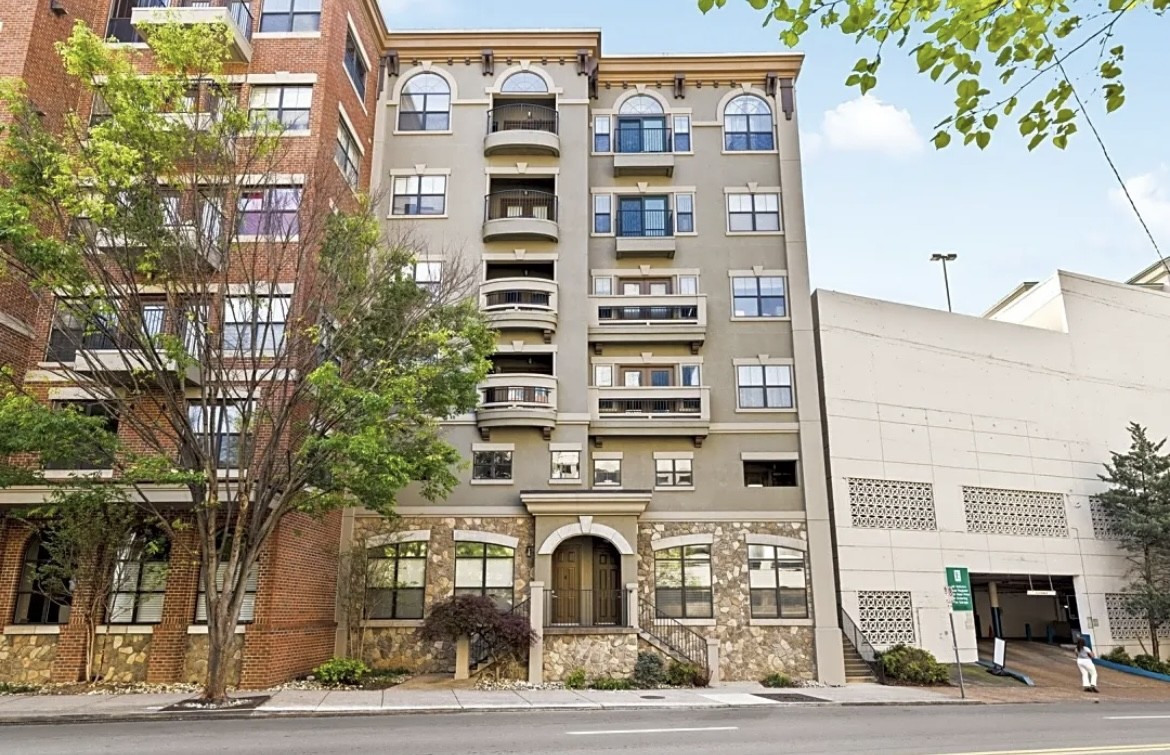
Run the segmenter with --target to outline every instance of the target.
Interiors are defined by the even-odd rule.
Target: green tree
[[[81,23],[59,51],[72,80],[103,101],[109,114],[90,123],[74,115],[62,133],[47,132],[32,104],[15,92],[8,97],[14,120],[0,149],[0,243],[10,266],[56,297],[57,322],[48,356],[63,377],[74,380],[119,418],[121,443],[111,448],[113,479],[88,479],[86,486],[107,486],[151,515],[174,541],[177,514],[185,513],[197,537],[208,611],[209,664],[203,696],[212,702],[225,699],[233,637],[250,573],[279,523],[293,511],[316,516],[353,504],[391,515],[397,492],[414,483],[427,498],[442,497],[455,486],[459,453],[441,436],[440,420],[473,409],[495,340],[470,296],[472,275],[454,260],[444,264],[442,283],[422,289],[410,271],[422,249],[408,237],[389,238],[380,228],[369,199],[355,191],[328,148],[290,189],[290,148],[279,123],[253,118],[240,100],[239,79],[224,74],[229,47],[226,26],[163,24],[151,30],[149,53],[110,46]],[[57,420],[32,417],[28,397],[12,396],[0,410],[31,426]],[[186,488],[189,501],[183,513],[154,494],[162,484]]]
[[[1111,452],[1112,462],[1105,465],[1106,473],[1099,476],[1101,480],[1111,485],[1112,489],[1097,496],[1120,539],[1121,547],[1128,553],[1132,565],[1127,603],[1130,610],[1146,620],[1150,634],[1153,655],[1160,658],[1158,632],[1170,618],[1170,454],[1162,452],[1166,439],[1156,442],[1149,439],[1145,428],[1135,423],[1130,425],[1131,447],[1127,453]]]
[[[858,60],[845,81],[863,94],[877,86],[879,70],[891,45],[913,57],[919,72],[955,90],[954,111],[937,125],[933,141],[938,149],[949,145],[956,134],[984,149],[1001,119],[1018,113],[1018,128],[1031,150],[1049,138],[1054,146],[1065,148],[1089,102],[1081,93],[1090,87],[1085,82],[1074,88],[1074,80],[1087,73],[1096,79],[1095,92],[1110,113],[1122,106],[1126,98],[1122,67],[1125,55],[1122,21],[1163,25],[1170,0],[1120,0],[1056,3],[1033,0],[1014,2],[971,0],[878,0],[746,0],[752,7],[765,13],[765,23],[777,23],[781,42],[793,48],[817,26],[836,31],[870,47],[870,53]],[[726,5],[727,0],[697,0],[702,12]],[[1083,59],[1091,69],[1073,67]]]

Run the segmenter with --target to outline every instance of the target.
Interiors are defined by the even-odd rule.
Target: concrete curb
[[[682,711],[728,709],[836,707],[906,707],[984,705],[983,701],[946,699],[934,701],[874,701],[840,702],[834,701],[748,704],[716,703],[698,705],[684,704],[663,705],[623,704],[504,706],[369,709],[365,708],[319,710],[187,711],[181,712],[84,714],[49,716],[36,715],[0,717],[0,727],[24,725],[119,723],[260,719],[358,717],[428,714],[547,712],[599,712],[660,710],[665,711]]]

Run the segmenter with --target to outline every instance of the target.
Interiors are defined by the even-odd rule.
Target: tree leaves
[[[1072,91],[1066,75],[1080,81],[1083,75],[1094,75],[1101,82],[1098,90],[1082,83],[1083,95],[1091,91],[1102,100],[1108,113],[1125,105],[1122,65],[1124,46],[1110,42],[1119,33],[1115,25],[1125,15],[1145,9],[1157,14],[1151,23],[1163,23],[1170,0],[1109,0],[1107,11],[1084,3],[1052,3],[1045,0],[998,1],[972,0],[746,0],[751,6],[779,24],[778,36],[790,48],[802,42],[813,22],[870,45],[878,54],[891,43],[911,55],[919,72],[937,83],[958,81],[953,117],[946,127],[964,135],[964,143],[986,148],[999,122],[988,123],[983,115],[1010,116],[1023,92],[1034,89],[1037,105],[1016,120],[1030,150],[1047,141],[1062,149],[1075,132],[1080,111],[1064,106]],[[844,81],[863,95],[877,87],[881,56],[876,54],[871,59],[862,58]],[[1089,72],[1072,65],[1083,58],[1091,60],[1097,54],[1103,59]],[[725,5],[726,0],[697,0],[703,13]],[[961,115],[978,115],[981,124],[963,131]],[[936,148],[951,143],[935,136]],[[983,74],[984,63],[991,63],[989,73]]]

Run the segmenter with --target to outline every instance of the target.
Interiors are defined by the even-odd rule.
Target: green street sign
[[[973,600],[968,568],[964,567],[949,567],[945,569],[948,593],[951,598],[951,611],[973,611]]]

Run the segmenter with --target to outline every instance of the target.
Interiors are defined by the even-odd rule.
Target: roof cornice
[[[673,55],[650,56],[628,55],[602,56],[598,72],[599,82],[604,85],[669,84],[677,74],[684,74],[688,85],[729,85],[753,83],[763,83],[768,74],[775,74],[782,79],[797,79],[804,57],[802,53],[767,54]]]
[[[427,60],[431,61],[479,59],[485,50],[491,50],[498,60],[537,60],[562,58],[572,61],[580,50],[586,50],[595,58],[600,53],[601,31],[583,29],[579,30],[466,30],[444,31],[398,31],[389,35],[387,48],[397,51],[402,60],[407,62]]]

